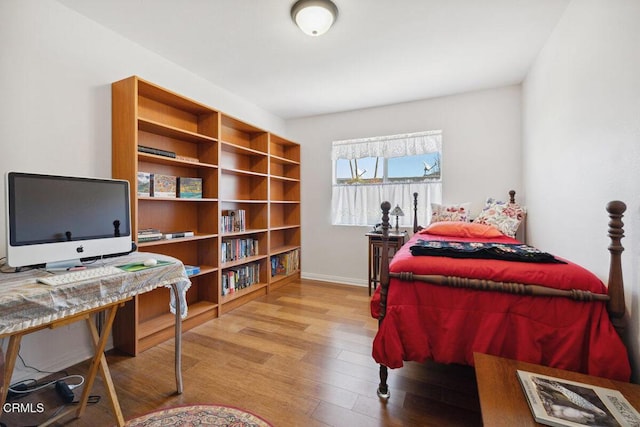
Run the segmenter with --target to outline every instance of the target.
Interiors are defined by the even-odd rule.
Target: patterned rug
[[[181,406],[159,410],[136,418],[127,422],[126,427],[164,427],[173,426],[188,427],[197,426],[238,427],[273,427],[270,423],[255,415],[240,409],[226,406],[214,405],[191,405],[189,406]]]

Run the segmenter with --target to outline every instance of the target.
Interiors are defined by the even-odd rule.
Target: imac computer
[[[7,264],[12,267],[38,266],[43,265],[49,269],[61,269],[76,266],[85,261],[99,258],[104,256],[132,252],[132,242],[130,212],[129,183],[125,180],[106,179],[51,175],[17,172],[8,172],[6,178]]]

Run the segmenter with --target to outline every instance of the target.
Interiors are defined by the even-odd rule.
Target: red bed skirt
[[[432,360],[437,362],[473,365],[473,353],[478,352],[629,382],[631,372],[627,350],[610,322],[605,302],[581,302],[559,297],[539,297],[516,295],[495,292],[443,287],[422,282],[405,282],[392,278],[388,294],[386,314],[373,342],[373,356],[376,362],[391,368],[400,368],[405,360],[421,362]],[[413,271],[419,274],[446,274],[438,268],[424,264],[440,264],[440,260],[426,262],[423,257],[412,256],[409,251],[410,241],[395,256],[390,266],[391,271]],[[508,262],[492,260],[488,263],[499,263],[499,276],[489,274],[488,279],[528,283],[515,276],[520,274],[514,266]],[[378,319],[380,291],[378,287],[371,301],[371,315]],[[555,279],[562,278],[557,287],[564,288],[576,287],[572,279],[556,272]],[[586,288],[596,292],[605,290],[604,286],[596,277],[594,282],[586,284]],[[569,270],[576,270],[582,281],[592,274],[569,262]],[[530,276],[537,266],[525,265],[522,269]],[[455,273],[460,264],[470,260],[453,260]],[[472,260],[483,265],[479,269],[486,269],[487,260]]]

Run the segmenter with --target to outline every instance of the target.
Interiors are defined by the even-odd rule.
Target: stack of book
[[[192,237],[196,234],[192,231],[181,231],[179,232],[175,232],[165,233],[163,234],[163,238],[168,240],[172,239],[188,237]]]
[[[221,262],[223,263],[248,257],[258,255],[259,251],[259,247],[258,240],[253,238],[248,238],[244,239],[232,239],[223,241],[221,247]]]
[[[177,153],[166,150],[151,147],[138,145],[138,152],[146,153],[151,154],[163,156],[165,157],[176,158],[176,154]]]
[[[245,210],[241,209],[235,210],[223,210],[221,218],[221,228],[224,233],[241,232],[246,231],[246,221]]]
[[[225,270],[223,272],[221,277],[222,281],[221,292],[223,296],[226,295],[232,294],[239,290],[250,286],[260,281],[260,267],[258,263],[253,263]]]
[[[163,239],[163,233],[160,232],[160,230],[152,228],[143,229],[139,230],[137,234],[137,238],[139,243],[146,242],[155,241]]]
[[[288,275],[295,272],[299,269],[299,251],[300,250],[296,249],[289,252],[272,256],[270,260],[271,262],[271,276],[282,275]]]

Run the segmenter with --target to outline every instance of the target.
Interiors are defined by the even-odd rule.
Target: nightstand
[[[366,234],[369,242],[368,273],[368,277],[369,295],[376,289],[377,285],[380,281],[379,276],[381,261],[383,242],[381,233],[375,233],[371,232]],[[404,244],[406,233],[398,233],[390,232],[388,238],[389,261],[400,248]]]

